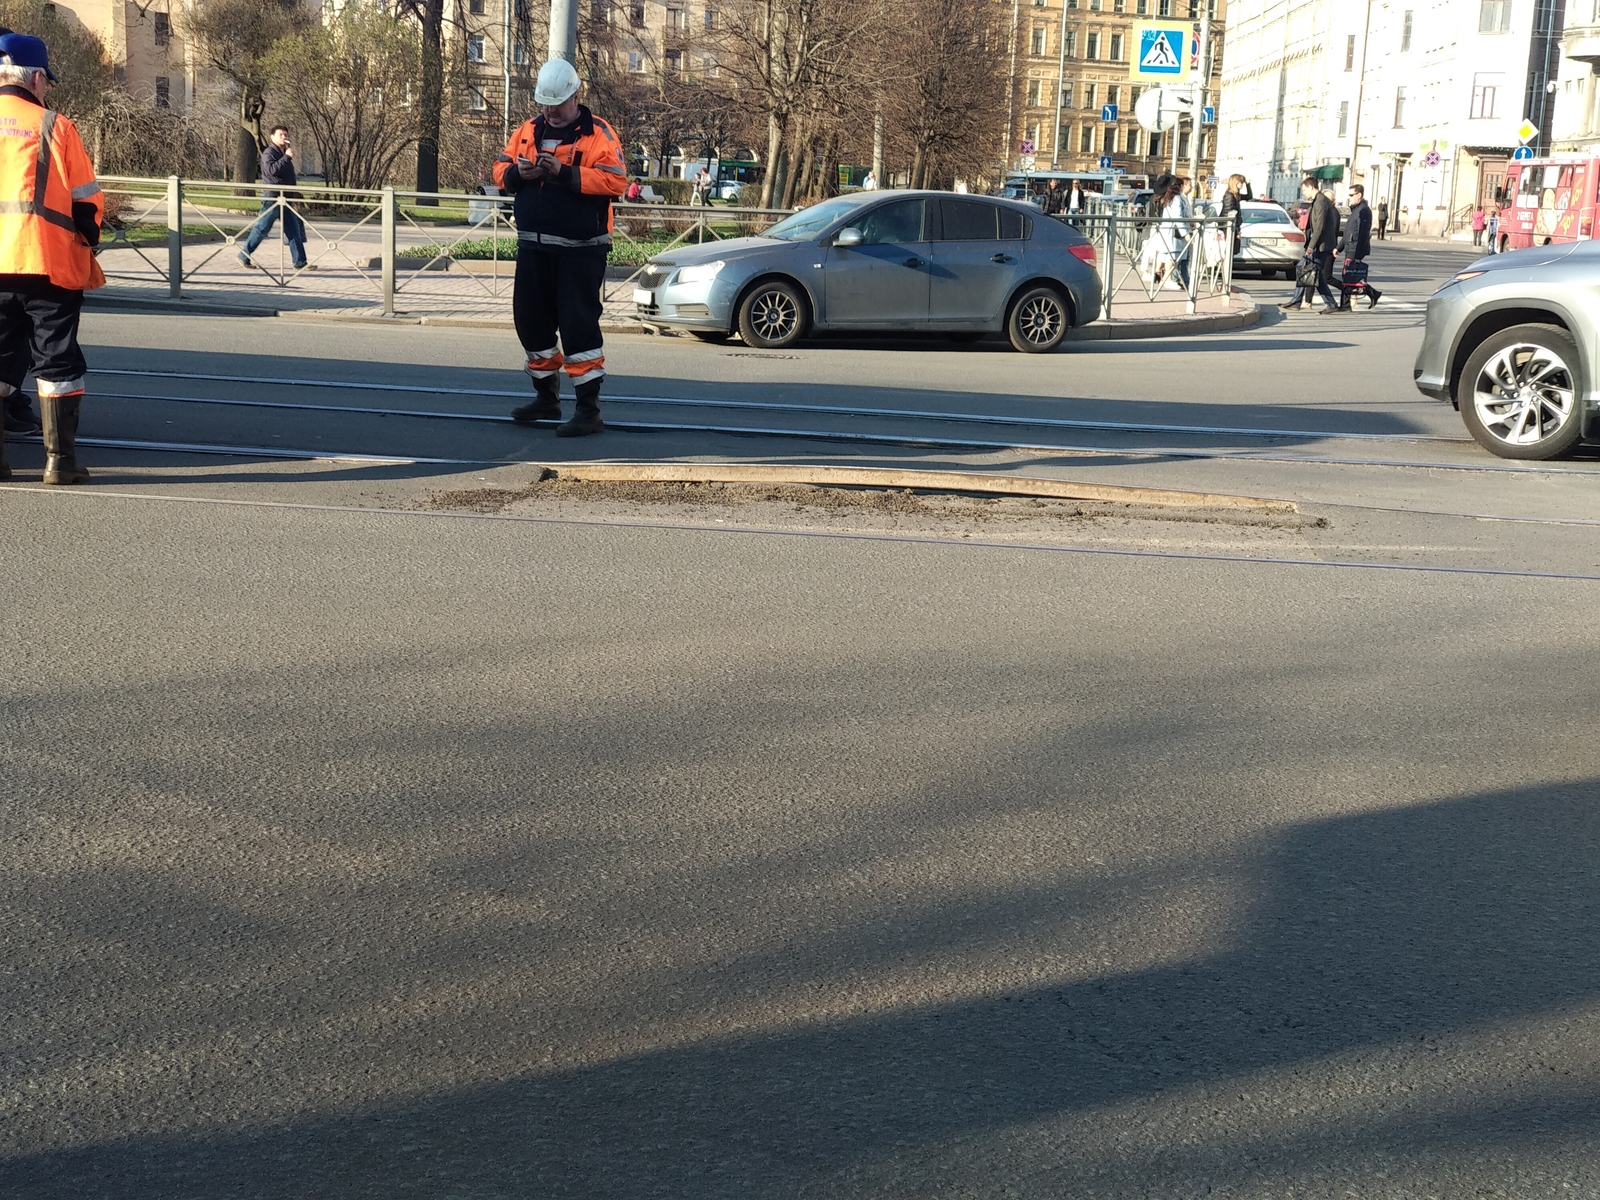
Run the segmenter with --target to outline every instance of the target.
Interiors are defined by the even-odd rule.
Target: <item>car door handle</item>
[[[1004,254],[996,254],[991,257],[991,262],[1003,264],[1014,261],[1012,256]]]
[[[916,257],[912,257],[905,260],[904,266],[914,268],[923,265],[923,260]]]

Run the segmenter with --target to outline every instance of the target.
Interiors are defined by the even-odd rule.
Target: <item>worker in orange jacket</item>
[[[577,401],[575,415],[555,430],[559,436],[581,436],[602,431],[599,396],[604,370],[601,293],[613,226],[611,203],[628,186],[622,146],[614,129],[578,102],[579,78],[571,63],[555,58],[540,67],[534,93],[543,113],[521,125],[492,169],[495,182],[514,197],[513,208],[519,243],[513,294],[513,316],[537,399],[512,411],[519,424],[561,419],[559,374],[563,369],[573,383]]]
[[[70,484],[86,481],[90,474],[77,464],[75,439],[87,365],[77,340],[83,293],[106,282],[93,254],[100,237],[102,196],[89,158],[73,122],[43,105],[55,80],[42,39],[10,32],[0,37],[0,397],[19,391],[31,367],[39,395],[46,455],[45,484]],[[0,439],[0,479],[9,476]]]

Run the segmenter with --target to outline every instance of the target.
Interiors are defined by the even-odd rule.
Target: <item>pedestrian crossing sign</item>
[[[1192,32],[1185,24],[1139,24],[1134,27],[1133,47],[1137,50],[1130,63],[1130,79],[1137,80],[1179,82],[1187,79],[1190,73],[1190,55],[1186,52]]]

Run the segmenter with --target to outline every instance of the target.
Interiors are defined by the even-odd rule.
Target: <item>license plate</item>
[[[634,290],[634,301],[637,306],[646,307],[654,307],[655,303],[653,291],[641,289]]]

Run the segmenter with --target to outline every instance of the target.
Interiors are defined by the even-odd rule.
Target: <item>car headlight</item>
[[[718,260],[707,263],[693,265],[680,268],[677,283],[688,284],[708,281],[714,278],[725,266],[725,260]]]
[[[1453,277],[1452,282],[1460,282],[1481,276],[1487,272],[1484,270],[1469,270],[1458,273]]]

